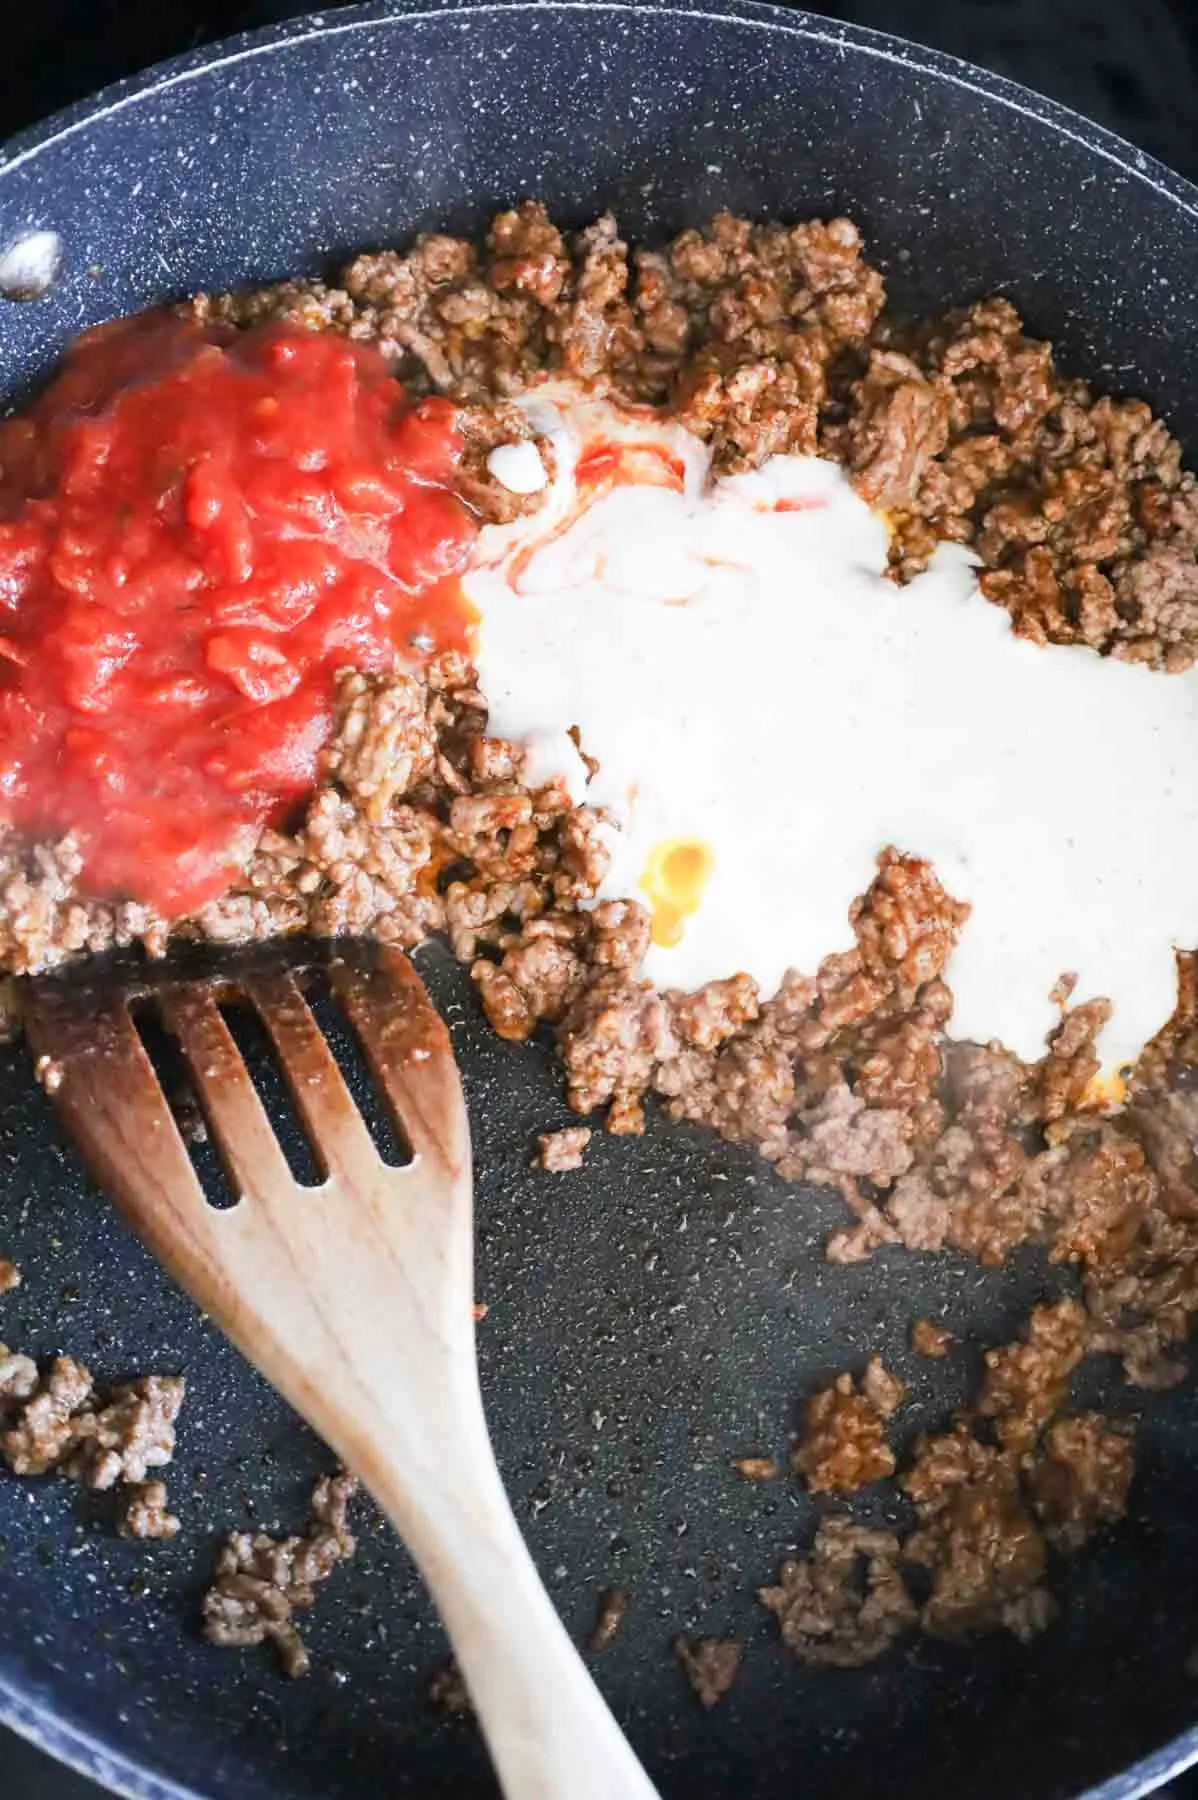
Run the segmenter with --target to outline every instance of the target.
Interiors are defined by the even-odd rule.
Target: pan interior
[[[949,1782],[976,1797],[1073,1795],[1185,1729],[1195,1716],[1189,1595],[1198,1576],[1198,1399],[1185,1388],[1147,1407],[1130,1519],[1058,1578],[1063,1620],[1028,1649],[998,1639],[964,1648],[921,1643],[862,1673],[813,1675],[788,1662],[753,1592],[812,1530],[817,1510],[793,1484],[743,1484],[727,1466],[740,1454],[784,1454],[797,1395],[876,1350],[913,1387],[903,1431],[940,1422],[975,1382],[980,1345],[1000,1341],[1066,1277],[1028,1256],[998,1275],[956,1258],[883,1253],[859,1269],[829,1269],[819,1253],[840,1202],[780,1183],[748,1153],[658,1121],[644,1140],[601,1140],[582,1173],[550,1181],[529,1169],[535,1133],[568,1122],[545,1048],[511,1049],[486,1033],[464,976],[432,945],[419,962],[456,1036],[476,1138],[483,1381],[501,1463],[536,1557],[570,1628],[583,1636],[604,1587],[631,1594],[629,1618],[596,1672],[666,1795],[867,1794],[885,1776],[897,1800]],[[610,203],[630,234],[656,237],[717,208],[795,216],[845,211],[858,220],[902,304],[926,309],[1007,290],[1070,366],[1156,403],[1184,439],[1198,439],[1194,196],[1097,133],[973,76],[797,14],[551,6],[343,14],[207,60],[21,147],[0,169],[0,231],[56,230],[66,251],[62,275],[45,301],[0,305],[0,366],[13,396],[38,379],[69,335],[89,323],[177,293],[321,267],[342,253],[434,225],[462,229],[526,192],[578,221]],[[182,1368],[191,1382],[172,1488],[186,1528],[175,1544],[148,1549],[120,1542],[67,1484],[0,1482],[0,1682],[143,1768],[224,1800],[492,1792],[474,1727],[435,1719],[423,1691],[446,1646],[405,1554],[367,1513],[358,1560],[329,1586],[307,1628],[316,1672],[287,1687],[263,1654],[219,1654],[197,1641],[194,1613],[216,1537],[232,1526],[297,1527],[322,1449],[160,1275],[83,1178],[19,1049],[0,1058],[0,1250],[23,1264],[27,1281],[0,1311],[4,1339],[35,1354],[76,1353],[101,1377]],[[744,1676],[720,1708],[703,1717],[668,1654],[676,1631],[744,1637]],[[944,1366],[911,1356],[906,1327],[921,1312],[964,1324],[968,1337]],[[1079,1402],[1139,1407],[1098,1368]],[[898,1503],[877,1492],[860,1516],[892,1518]]]

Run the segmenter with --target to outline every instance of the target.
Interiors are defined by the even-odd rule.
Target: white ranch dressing
[[[1175,1006],[1174,946],[1198,944],[1198,673],[1166,676],[1075,648],[1038,648],[1014,636],[1005,613],[981,597],[967,552],[942,545],[928,571],[903,590],[884,579],[888,533],[832,463],[778,456],[758,472],[709,484],[707,450],[681,428],[545,389],[528,405],[533,425],[552,440],[557,468],[542,510],[531,519],[485,530],[464,590],[480,615],[477,662],[496,733],[534,740],[539,772],[566,771],[578,795],[586,779],[568,729],[601,764],[588,797],[611,808],[621,825],[604,894],[636,895],[659,847],[679,839],[707,846],[711,871],[675,945],[652,947],[645,972],[658,986],[686,988],[744,969],[771,993],[789,966],[812,972],[825,954],[851,945],[848,905],[871,881],[877,853],[888,844],[930,859],[948,890],[973,908],[947,972],[956,997],[954,1036],[999,1041],[1031,1060],[1060,1015],[1049,994],[1063,972],[1078,974],[1077,998],[1104,993],[1115,1007],[1102,1047],[1107,1066],[1130,1062]],[[573,470],[595,443],[641,443],[664,448],[683,471],[682,489],[629,481],[581,506]]]

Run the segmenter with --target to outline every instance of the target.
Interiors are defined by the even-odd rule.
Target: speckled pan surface
[[[915,1388],[904,1430],[936,1421],[969,1387],[982,1343],[1000,1340],[1062,1277],[1029,1258],[1000,1276],[954,1260],[882,1255],[862,1270],[826,1269],[818,1251],[839,1207],[778,1183],[746,1155],[680,1129],[601,1143],[582,1174],[549,1180],[528,1169],[534,1132],[565,1120],[547,1058],[488,1038],[460,975],[433,949],[421,961],[454,1029],[477,1139],[481,1340],[488,1407],[507,1479],[542,1570],[571,1628],[585,1633],[601,1587],[627,1588],[633,1609],[596,1673],[666,1796],[912,1796],[935,1792],[1057,1800],[1105,1781],[1108,1800],[1143,1792],[1198,1749],[1198,1682],[1184,1668],[1198,1640],[1198,1395],[1187,1388],[1147,1408],[1133,1516],[1063,1577],[1064,1621],[1028,1650],[997,1641],[963,1649],[926,1643],[860,1674],[808,1675],[786,1661],[752,1592],[812,1529],[814,1509],[793,1487],[738,1484],[729,1457],[784,1449],[795,1397],[875,1347]],[[1191,445],[1198,444],[1198,192],[1125,146],[1025,92],[893,41],[765,8],[539,5],[341,11],[186,59],[16,141],[0,159],[0,249],[28,227],[61,232],[67,270],[48,301],[0,307],[0,383],[14,395],[37,379],[66,338],[85,324],[192,288],[279,275],[434,224],[464,226],[529,191],[577,220],[611,204],[632,233],[664,233],[723,204],[757,213],[849,212],[862,224],[901,301],[925,308],[1006,288],[1081,370],[1152,399]],[[0,1249],[25,1265],[26,1286],[0,1304],[0,1336],[29,1350],[81,1354],[102,1375],[183,1368],[191,1381],[173,1487],[187,1530],[173,1545],[142,1549],[108,1535],[70,1487],[0,1481],[0,1715],[124,1793],[236,1800],[317,1800],[493,1792],[473,1727],[436,1721],[422,1695],[444,1642],[403,1551],[367,1519],[358,1563],[333,1581],[310,1625],[315,1674],[285,1687],[264,1654],[222,1655],[198,1641],[194,1612],[217,1534],[237,1524],[297,1524],[322,1450],[160,1275],[84,1180],[18,1053],[0,1057]],[[667,1653],[678,1629],[745,1637],[745,1674],[722,1708],[702,1716]],[[919,1364],[906,1349],[906,1321],[925,1310],[961,1326],[965,1340],[946,1366]]]

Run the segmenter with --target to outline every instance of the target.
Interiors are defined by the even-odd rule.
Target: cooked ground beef
[[[1080,1302],[1068,1297],[1058,1302],[1034,1308],[1021,1342],[985,1352],[985,1383],[977,1408],[981,1416],[993,1421],[995,1435],[1001,1448],[1024,1451],[1033,1444],[1047,1420],[1055,1413],[1065,1395],[1070,1377],[1083,1358],[1086,1334],[1086,1312]]]
[[[590,1129],[585,1127],[569,1127],[553,1133],[540,1135],[537,1165],[545,1172],[558,1173],[576,1170],[582,1166],[584,1153],[593,1135]]]
[[[674,1641],[675,1654],[698,1699],[707,1710],[713,1708],[729,1690],[738,1675],[743,1655],[743,1647],[737,1640],[715,1637],[692,1639],[680,1635]]]
[[[920,1611],[920,1627],[935,1637],[958,1638],[1004,1627],[1023,1640],[1044,1628],[1055,1612],[1055,1603],[1042,1583],[1047,1567],[1047,1545],[1021,1488],[1019,1455],[979,1440],[962,1421],[952,1432],[920,1441],[912,1467],[902,1477],[902,1487],[916,1505],[920,1525],[904,1544],[904,1559],[927,1568],[932,1591]]]
[[[873,1404],[883,1419],[887,1419],[898,1410],[907,1395],[905,1384],[886,1370],[879,1357],[874,1356],[869,1361],[861,1381],[862,1394]]]
[[[950,1432],[921,1439],[900,1483],[917,1510],[918,1526],[903,1548],[905,1557],[930,1571],[932,1590],[921,1611],[921,1626],[935,1636],[956,1637],[1002,1627],[1023,1639],[1044,1628],[1056,1610],[1045,1584],[1049,1548],[1074,1553],[1102,1526],[1123,1516],[1134,1463],[1130,1431],[1096,1412],[1053,1420],[1084,1352],[1086,1313],[1077,1301],[1068,1297],[1035,1310],[1020,1341],[987,1353],[983,1387],[974,1413],[961,1416]]]
[[[132,1484],[129,1489],[118,1525],[121,1535],[137,1539],[169,1540],[178,1534],[181,1527],[179,1518],[167,1510],[167,1491],[164,1482],[157,1480]]]
[[[36,1363],[30,1358],[10,1350],[7,1345],[0,1345],[0,1427],[5,1425],[24,1410],[25,1405],[37,1391],[39,1384],[39,1375]]]
[[[761,1590],[761,1601],[778,1616],[783,1639],[800,1661],[850,1667],[876,1658],[911,1626],[937,1637],[955,1639],[1000,1629],[1026,1640],[1051,1622],[1057,1605],[1047,1586],[1051,1549],[1068,1556],[1083,1547],[1101,1527],[1124,1516],[1133,1468],[1131,1429],[1096,1412],[1053,1419],[1083,1353],[1087,1314],[1077,1301],[1067,1298],[1035,1310],[1021,1341],[987,1353],[984,1386],[974,1409],[959,1416],[949,1431],[920,1437],[898,1483],[916,1510],[916,1527],[906,1535],[864,1527],[842,1516],[822,1520],[809,1554],[783,1563],[777,1586]],[[826,1469],[838,1454],[849,1477],[855,1473],[854,1416],[839,1412],[850,1421],[841,1442],[818,1443]],[[902,1389],[874,1358],[863,1384],[901,1402]],[[817,1400],[861,1403],[850,1376],[844,1375]],[[927,1592],[920,1605],[903,1568],[921,1567]],[[872,1442],[880,1441],[880,1414],[874,1421]],[[801,1450],[795,1460],[801,1474],[808,1472]]]
[[[41,1475],[54,1469],[95,1489],[109,1489],[119,1482],[143,1482],[149,1469],[166,1466],[174,1454],[176,1420],[184,1394],[183,1378],[150,1376],[114,1388],[107,1404],[98,1406],[89,1370],[69,1357],[57,1357],[41,1379],[32,1361],[5,1353],[0,1368],[7,1372],[6,1398],[0,1405],[0,1452],[15,1475]]]
[[[62,1465],[63,1471],[93,1489],[107,1490],[119,1481],[143,1485],[148,1471],[166,1466],[172,1460],[175,1444],[175,1422],[186,1390],[183,1378],[148,1376],[114,1388],[107,1406],[77,1414],[72,1422],[72,1442]]]
[[[34,1378],[20,1406],[10,1411],[0,1441],[0,1451],[13,1473],[24,1476],[45,1474],[65,1460],[73,1445],[73,1422],[76,1414],[83,1415],[93,1396],[92,1379],[85,1366],[65,1356],[54,1360],[43,1378],[38,1379],[35,1365],[29,1364]],[[23,1384],[29,1380],[28,1369],[22,1366],[19,1374]],[[14,1397],[21,1398],[21,1388],[14,1386],[9,1391]],[[13,1359],[24,1365],[29,1359]]]
[[[948,1353],[955,1335],[943,1324],[922,1317],[913,1324],[911,1334],[912,1347],[921,1355],[931,1359],[943,1359]]]
[[[801,1443],[792,1456],[792,1465],[804,1479],[810,1492],[849,1492],[894,1473],[897,1461],[884,1436],[885,1413],[864,1385],[859,1393],[851,1375],[843,1372],[829,1387],[818,1392],[804,1406]],[[902,1388],[881,1370],[881,1382],[888,1401],[893,1399],[893,1388]]]
[[[761,1482],[776,1479],[781,1472],[779,1465],[772,1458],[756,1456],[737,1459],[732,1464],[733,1469],[747,1481]]]
[[[593,1652],[597,1653],[607,1648],[618,1633],[628,1612],[630,1603],[628,1593],[618,1589],[604,1590],[600,1596],[595,1623],[587,1641],[587,1647]]]
[[[236,1648],[272,1642],[286,1674],[295,1679],[308,1673],[311,1661],[295,1622],[295,1614],[312,1608],[318,1584],[327,1579],[338,1563],[353,1557],[356,1545],[347,1523],[347,1507],[357,1488],[354,1478],[344,1473],[319,1479],[310,1499],[311,1519],[305,1533],[280,1539],[260,1533],[233,1532],[218,1554],[214,1581],[202,1600],[203,1631],[209,1643]]]
[[[923,566],[936,541],[946,537],[975,546],[985,566],[980,582],[987,597],[1009,610],[1017,631],[1037,642],[1083,643],[1105,653],[1171,670],[1189,668],[1198,653],[1198,496],[1177,444],[1142,402],[1095,397],[1085,384],[1057,374],[1049,345],[1026,338],[1016,310],[1006,300],[989,300],[926,327],[882,326],[867,365],[843,403],[844,419],[834,430],[867,495],[882,484],[895,526],[894,559],[904,576]]]
[[[1045,1432],[1040,1453],[1025,1465],[1025,1478],[1035,1511],[1050,1545],[1069,1554],[1081,1548],[1102,1525],[1124,1517],[1135,1455],[1129,1426],[1092,1412],[1057,1420]]]
[[[57,1357],[42,1376],[32,1358],[13,1353],[0,1343],[0,1456],[14,1475],[32,1476],[57,1473],[97,1491],[122,1487],[118,1526],[123,1535],[140,1538],[169,1538],[179,1530],[179,1520],[166,1510],[167,1492],[161,1479],[146,1480],[149,1472],[169,1465],[175,1451],[175,1426],[186,1388],[182,1377],[147,1376],[116,1386],[101,1404],[88,1369],[74,1358]]]
[[[451,1658],[431,1676],[428,1686],[428,1697],[434,1707],[448,1717],[463,1717],[473,1714],[473,1705],[464,1679],[455,1659]]]
[[[917,1623],[917,1609],[904,1583],[900,1566],[901,1542],[895,1533],[859,1525],[838,1515],[821,1521],[808,1556],[783,1562],[776,1586],[760,1589],[761,1602],[777,1616],[782,1640],[800,1662],[816,1666],[855,1667],[876,1659]]]

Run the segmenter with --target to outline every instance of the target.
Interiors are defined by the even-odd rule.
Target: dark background
[[[1198,182],[1198,5],[1178,0],[963,0],[941,5],[934,0],[842,0],[812,10],[928,43],[1049,94],[1102,123]],[[0,140],[69,102],[165,57],[238,31],[304,11],[306,6],[281,0],[41,0],[18,8],[17,0],[0,0],[5,15],[0,25]],[[96,1800],[96,1791],[0,1732],[0,1794],[7,1800]],[[1172,1786],[1170,1800],[1198,1800],[1198,1776]]]

